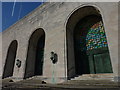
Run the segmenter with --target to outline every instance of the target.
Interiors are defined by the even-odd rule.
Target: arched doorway
[[[94,15],[90,15],[81,19],[76,26],[74,32],[74,44],[75,58],[75,62],[76,74],[80,75],[83,74],[88,74],[105,73],[112,73],[112,70],[110,57],[108,47],[106,36],[102,20],[101,16]]]
[[[27,78],[38,75],[42,75],[43,73],[43,68],[44,56],[44,52],[45,38],[45,33],[43,29],[38,29],[34,31],[29,40],[28,50],[27,57],[26,61],[25,74],[24,78]]]
[[[2,78],[4,78],[8,77],[13,76],[13,73],[15,61],[17,49],[18,44],[16,39],[15,41],[14,39],[14,42],[13,40],[9,46],[8,50],[5,64]]]
[[[67,41],[67,69],[68,79],[74,76],[75,75],[89,74],[106,73],[112,73],[112,67],[109,52],[106,36],[103,23],[102,20],[101,14],[100,14],[99,10],[92,6],[86,6],[82,7],[73,12],[69,18],[66,26],[67,32],[66,31]]]

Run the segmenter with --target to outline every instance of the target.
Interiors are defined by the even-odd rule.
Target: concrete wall
[[[93,6],[97,8],[100,12],[102,16],[104,24],[108,42],[110,53],[113,70],[114,76],[118,77],[118,3],[101,3],[103,2],[95,3],[83,3],[78,2],[74,3],[70,2],[65,2],[55,3],[51,2],[53,3],[46,3],[43,5],[39,7],[34,11],[28,15],[6,30],[2,32],[2,63],[3,67],[4,67],[7,54],[7,51],[10,44],[13,40],[17,40],[18,42],[18,47],[17,52],[16,59],[20,59],[22,62],[22,64],[20,68],[18,68],[15,64],[14,69],[13,77],[22,79],[24,76],[25,71],[26,59],[28,47],[29,39],[32,34],[36,29],[41,28],[45,31],[46,38],[45,41],[45,45],[43,73],[43,76],[45,79],[46,77],[48,82],[52,82],[52,79],[55,79],[56,82],[61,82],[67,79],[67,58],[66,35],[66,25],[69,18],[72,13],[76,10],[84,6]],[[53,65],[50,59],[50,52],[53,51],[58,54],[58,60],[57,64]],[[54,71],[54,77],[52,76],[53,74],[53,69]]]

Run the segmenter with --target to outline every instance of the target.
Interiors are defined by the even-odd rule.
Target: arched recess
[[[103,23],[101,14],[100,14],[99,10],[92,6],[84,6],[74,11],[70,16],[67,22],[66,29],[67,49],[67,73],[68,79],[74,76],[75,75],[89,74],[106,73],[112,73],[112,68],[111,63],[108,46],[106,37]],[[90,48],[87,46],[90,46],[89,43],[93,43]],[[99,46],[99,41],[101,45],[102,43],[103,45]],[[104,39],[103,42],[101,42],[101,39]],[[96,39],[97,35],[98,36],[98,40],[97,41],[97,37]],[[104,42],[106,43],[105,46],[104,46]],[[92,41],[90,40],[91,38],[92,40]],[[100,32],[103,31],[102,33]],[[103,36],[100,36],[101,35]],[[82,50],[83,49],[85,50]]]
[[[5,64],[2,78],[4,78],[8,77],[13,76],[13,73],[15,61],[17,49],[18,44],[17,40],[14,40],[14,42],[13,40],[9,46],[8,50]]]
[[[38,75],[42,75],[43,73],[43,68],[44,56],[44,52],[45,38],[45,34],[44,30],[40,28],[40,29],[35,30],[32,34],[29,40],[28,49],[26,62],[25,73],[24,78],[27,78]]]

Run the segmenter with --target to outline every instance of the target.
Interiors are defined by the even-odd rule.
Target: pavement
[[[52,84],[46,83],[43,81],[32,78],[33,79],[23,80],[18,82],[14,82],[14,81],[10,79],[6,79],[2,80],[2,90],[120,90],[120,83],[111,81],[109,80],[69,80],[66,82],[61,83],[57,84]]]

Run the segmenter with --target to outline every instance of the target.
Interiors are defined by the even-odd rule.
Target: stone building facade
[[[95,2],[66,2],[47,2],[42,5],[13,25],[6,30],[2,32],[2,63],[3,71],[1,75],[3,79],[7,78],[11,78],[15,80],[20,80],[30,78],[35,76],[50,83],[54,82],[59,83],[79,76],[81,80],[85,74],[88,78],[98,79],[94,77],[102,77],[101,79],[111,79],[117,81],[120,76],[118,73],[120,70],[118,59],[118,2]],[[102,32],[95,34],[98,31],[103,30],[103,36],[98,37]],[[83,41],[78,37],[85,36],[84,41]],[[89,41],[90,43],[91,47],[86,46]],[[99,41],[102,45],[97,45]],[[84,43],[75,43],[78,41]],[[85,53],[81,51],[84,48]],[[98,38],[98,42],[96,42],[96,38]],[[97,25],[102,25],[100,30],[100,26]],[[89,40],[93,37],[92,41]],[[88,41],[85,39],[88,37]],[[95,38],[95,42],[91,42],[94,40]],[[94,25],[96,25],[95,28],[94,29]],[[85,30],[82,32],[83,28]],[[105,43],[105,47],[103,43]],[[76,45],[81,45],[79,46]]]

